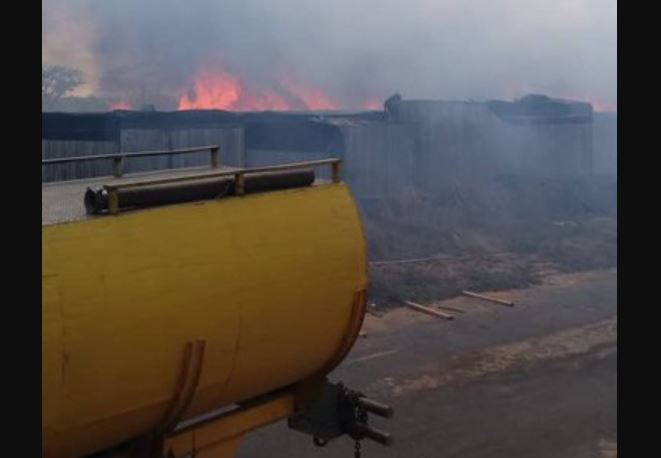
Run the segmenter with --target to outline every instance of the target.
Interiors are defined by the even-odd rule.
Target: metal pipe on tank
[[[231,177],[198,179],[193,181],[155,184],[147,186],[126,187],[118,190],[118,198],[121,208],[136,208],[221,198],[235,193],[235,179]],[[284,171],[275,172],[247,173],[244,178],[244,193],[253,193],[309,186],[315,181],[315,174],[312,169]],[[103,186],[94,189],[88,187],[84,199],[86,209],[89,214],[98,214],[108,210],[109,202],[107,189]]]

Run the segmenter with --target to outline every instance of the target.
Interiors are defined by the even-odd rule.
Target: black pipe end
[[[87,188],[84,197],[84,202],[87,214],[98,214],[102,212],[107,206],[107,191],[102,188]]]

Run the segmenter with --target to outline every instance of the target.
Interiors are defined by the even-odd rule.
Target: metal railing
[[[170,156],[174,155],[196,153],[206,151],[210,151],[210,166],[213,168],[218,168],[220,164],[219,145],[210,145],[200,147],[158,151],[131,152],[84,156],[69,157],[49,159],[42,159],[42,165],[50,165],[101,160],[112,160],[113,166],[113,176],[117,178],[123,176],[123,166],[126,159],[133,158],[160,156]]]

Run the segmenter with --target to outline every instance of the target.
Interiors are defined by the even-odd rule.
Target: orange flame
[[[211,72],[206,70],[201,72],[195,77],[192,90],[188,91],[179,98],[178,110],[201,109],[217,109],[247,111],[252,110],[256,111],[263,110],[286,110],[291,108],[284,98],[272,91],[256,90],[249,88],[236,77],[224,71]]]
[[[121,101],[118,102],[110,103],[110,111],[119,110],[132,110],[133,108],[131,104],[127,102]]]
[[[272,87],[255,87],[247,84],[236,76],[223,70],[212,71],[205,69],[195,76],[191,88],[183,93],[179,98],[178,105],[178,110],[203,109],[216,109],[246,111],[277,110],[331,110],[338,109],[340,105],[321,90],[307,83],[288,76],[279,76]],[[380,108],[381,101],[371,100],[362,105],[366,108]]]
[[[300,81],[294,81],[292,78],[282,77],[278,81],[281,86],[293,96],[301,101],[303,105],[303,108],[310,110],[330,110],[337,109],[338,105],[334,102],[320,90],[317,89]]]
[[[193,91],[185,94],[179,99],[178,110],[197,109],[228,109],[233,108],[241,96],[242,90],[238,81],[230,75],[222,72],[214,73],[202,72],[195,79]]]

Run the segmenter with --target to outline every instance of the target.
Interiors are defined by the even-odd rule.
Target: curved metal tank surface
[[[366,248],[357,209],[345,184],[331,184],[149,209],[42,227],[42,432],[44,457],[79,456],[102,450],[147,432],[164,417],[177,388],[186,343],[202,340],[206,343],[199,381],[185,419],[289,385],[326,370],[344,356],[347,341],[355,338],[357,320],[363,320],[364,306],[355,301],[366,288]]]

